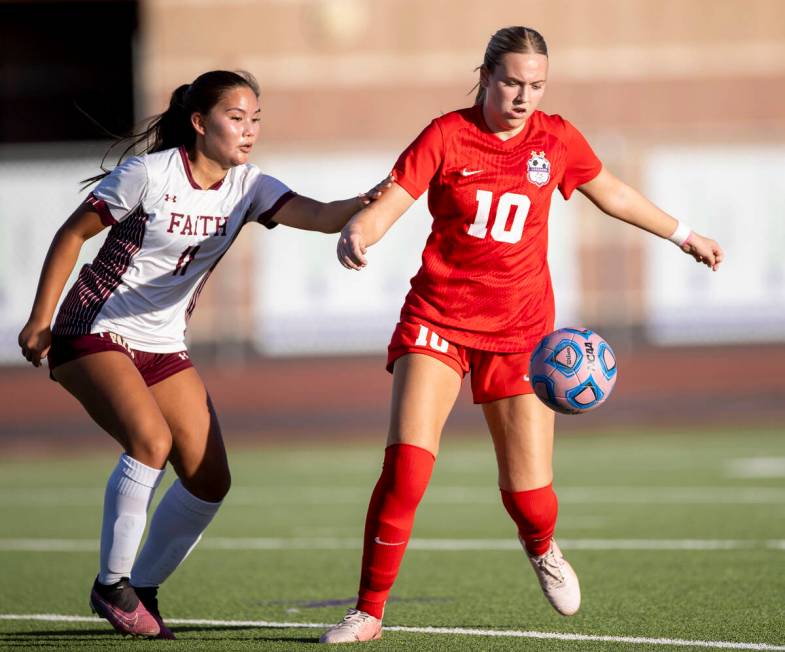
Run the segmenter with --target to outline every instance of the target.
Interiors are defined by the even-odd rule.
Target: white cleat
[[[564,558],[556,542],[552,540],[549,550],[545,554],[537,556],[526,553],[537,576],[544,594],[547,599],[557,612],[566,616],[575,614],[580,606],[581,598],[579,581],[576,574],[571,566]],[[525,544],[521,541],[525,551]]]
[[[341,622],[329,629],[320,637],[319,642],[331,644],[361,642],[380,639],[382,635],[382,620],[376,618],[365,612],[354,609],[349,609]]]

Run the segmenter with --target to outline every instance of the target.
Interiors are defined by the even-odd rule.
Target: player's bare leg
[[[462,378],[447,365],[429,356],[409,353],[395,361],[391,417],[383,470],[372,495],[366,520],[361,580],[357,608],[349,610],[343,620],[322,635],[320,643],[344,643],[373,640],[381,637],[384,605],[398,572],[410,535],[416,510],[429,481],[444,424],[457,398]]]
[[[497,459],[499,487],[503,490],[516,492],[542,487],[552,482],[553,477],[552,464],[555,414],[533,394],[527,394],[502,399],[481,405],[491,434]]]
[[[217,511],[230,486],[230,475],[226,453],[218,421],[203,382],[194,368],[188,368],[152,386],[151,391],[172,432],[173,444],[170,460],[179,477],[163,497],[152,519],[147,540],[132,570],[131,581],[140,598],[159,623],[162,638],[174,638],[174,634],[165,625],[158,609],[157,589],[185,559],[194,548]]]
[[[53,374],[63,387],[78,399],[96,422],[123,446],[125,452],[108,481],[104,503],[104,513],[101,536],[100,570],[90,594],[90,602],[93,609],[109,621],[118,632],[135,636],[154,637],[160,634],[160,626],[141,601],[129,582],[131,567],[144,531],[147,511],[154,492],[163,474],[162,469],[171,450],[171,433],[161,411],[131,359],[123,353],[108,351],[85,356],[56,367]]]
[[[499,472],[499,483],[505,507],[518,526],[520,540],[535,572],[546,597],[555,609],[563,615],[573,615],[580,607],[580,589],[578,579],[569,563],[564,559],[558,546],[552,537],[557,515],[557,500],[552,488],[552,460],[554,429],[554,413],[535,396],[528,394],[503,399],[482,405],[493,440]]]
[[[159,469],[163,468],[171,452],[172,440],[170,429],[157,403],[131,359],[125,354],[115,351],[103,351],[79,358],[56,367],[52,373],[59,383],[81,403],[94,421],[120,444],[129,456],[150,467]]]
[[[403,356],[396,361],[394,366],[390,424],[388,432],[387,445],[406,444],[425,449],[435,456],[438,452],[441,435],[446,420],[454,405],[461,387],[462,378],[449,366],[430,356],[419,354],[409,354]]]
[[[195,368],[188,368],[154,385],[150,389],[171,431],[173,440],[170,461],[183,485],[188,491],[202,500],[212,502],[221,501],[230,489],[231,479],[227,456],[218,419],[204,384]]]

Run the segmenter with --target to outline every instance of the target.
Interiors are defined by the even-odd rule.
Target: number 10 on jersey
[[[532,201],[525,195],[507,192],[501,195],[497,205],[496,212],[491,230],[491,236],[495,241],[510,243],[517,243],[521,239],[527,214]],[[492,191],[476,190],[476,199],[478,203],[477,212],[473,222],[469,227],[467,233],[472,236],[482,239],[486,237],[493,196]],[[507,227],[508,216],[515,206],[515,214],[511,224]]]

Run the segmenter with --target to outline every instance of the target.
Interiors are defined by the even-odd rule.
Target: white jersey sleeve
[[[131,157],[120,164],[107,176],[103,178],[87,199],[87,203],[97,211],[104,223],[108,226],[121,222],[136,211],[141,204],[148,186],[148,175],[146,165],[140,157]]]
[[[269,228],[277,226],[274,217],[278,210],[290,199],[296,195],[286,184],[271,176],[260,174],[254,181],[252,192],[253,197],[249,213],[249,220],[254,220]]]

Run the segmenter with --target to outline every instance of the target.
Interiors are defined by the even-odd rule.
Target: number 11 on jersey
[[[499,198],[493,224],[491,228],[491,237],[498,242],[514,243],[520,241],[523,233],[525,220],[531,203],[530,199],[525,195],[507,192]],[[484,190],[477,190],[476,199],[478,203],[477,211],[474,221],[469,227],[467,233],[474,237],[485,239],[488,230],[487,226],[490,214],[493,197],[493,192]],[[507,222],[509,215],[514,206],[516,211],[512,222],[507,229]]]

